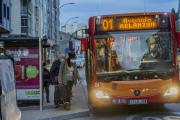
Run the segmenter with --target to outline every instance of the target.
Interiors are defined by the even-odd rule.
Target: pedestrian
[[[58,82],[55,82],[55,77],[58,76],[59,72],[60,64],[61,66],[61,60],[62,62],[65,58],[65,55],[63,54],[61,54],[58,59],[59,60],[54,61],[51,68],[50,73],[51,76],[53,80],[54,88],[56,84],[57,86]],[[57,101],[56,100],[56,95],[54,90],[54,107],[57,108],[59,106]]]
[[[48,67],[50,64],[50,59],[48,59],[47,61]]]
[[[49,99],[49,92],[50,78],[50,73],[48,69],[47,68],[47,63],[44,62],[43,65],[43,89],[45,89],[46,93],[46,99],[48,103],[50,102]]]
[[[77,69],[77,67],[75,61],[75,54],[68,53],[70,54],[67,55],[69,55],[68,59],[62,62],[60,67],[58,80],[59,84],[63,84],[66,85],[66,90],[65,92],[67,93],[65,93],[67,97],[65,98],[63,102],[64,106],[65,111],[66,110],[70,110],[71,109],[70,106],[71,91],[72,91],[73,84],[76,85],[77,83],[77,78],[81,84],[82,81],[81,78]]]

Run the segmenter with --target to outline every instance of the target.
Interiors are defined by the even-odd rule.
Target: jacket
[[[59,59],[55,61],[54,61],[50,70],[50,75],[53,79],[58,75],[60,66],[61,64],[60,60]]]
[[[67,60],[66,60],[62,62],[60,67],[58,79],[58,82],[62,82],[63,84],[67,85],[67,69],[68,65]],[[77,79],[80,80],[81,78],[77,69],[76,63],[72,63],[72,64],[74,68],[73,77],[74,85],[78,84],[77,83]]]
[[[46,85],[50,85],[50,74],[48,69],[44,68],[43,69],[43,85],[48,86]]]

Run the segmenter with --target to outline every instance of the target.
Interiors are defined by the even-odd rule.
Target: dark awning
[[[9,47],[7,48],[14,47],[12,48],[17,47],[25,47],[34,48],[34,47],[38,48],[39,46],[39,37],[0,37],[0,42],[4,42],[4,46],[5,48]],[[47,37],[43,37],[42,44],[43,47],[49,47],[53,44],[49,41],[48,41]]]
[[[0,41],[18,41],[16,42],[21,41],[28,41],[26,42],[31,41],[39,41],[39,37],[0,37]],[[43,37],[43,41],[47,41],[47,37]]]

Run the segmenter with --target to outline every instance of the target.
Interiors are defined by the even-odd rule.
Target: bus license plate
[[[128,100],[128,103],[129,105],[134,104],[147,104],[147,99],[140,99],[138,100]]]

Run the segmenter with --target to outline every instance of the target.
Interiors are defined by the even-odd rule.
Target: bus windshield
[[[135,71],[137,74],[146,71],[162,72],[167,73],[169,72],[174,73],[175,69],[174,62],[174,56],[173,45],[172,34],[171,30],[165,29],[155,29],[153,30],[149,30],[127,31],[123,31],[105,32],[99,33],[95,37],[95,50],[96,70],[97,76],[100,75],[106,75],[109,73],[124,73],[128,71]]]

